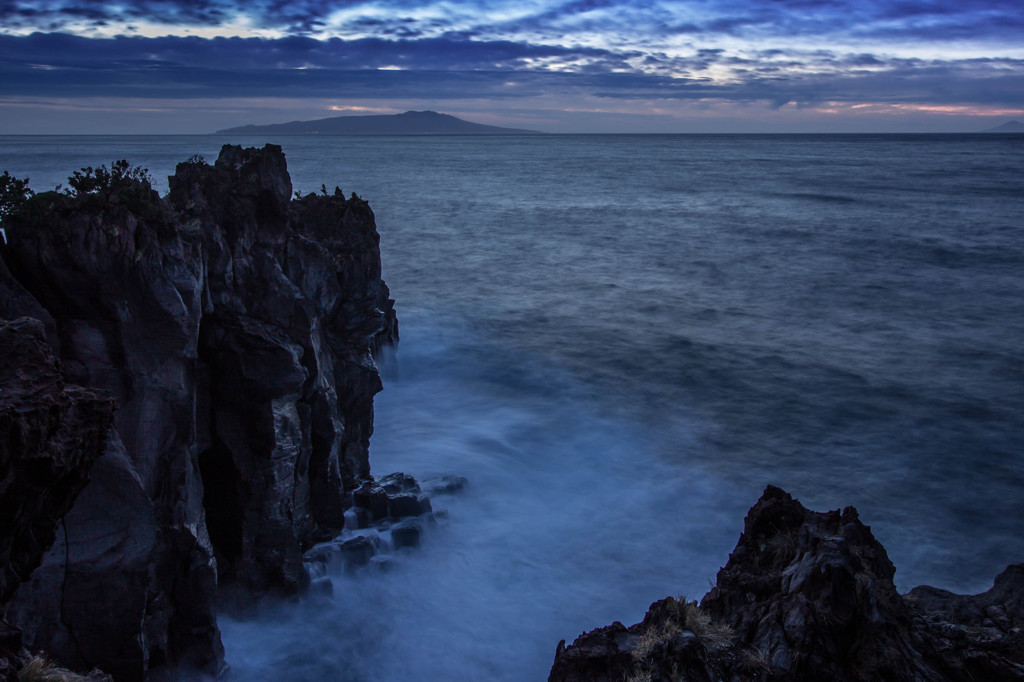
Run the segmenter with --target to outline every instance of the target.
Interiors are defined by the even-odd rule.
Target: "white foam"
[[[378,399],[371,461],[377,474],[400,470],[421,479],[450,472],[469,478],[468,488],[459,494],[434,497],[434,508],[449,508],[449,522],[426,533],[419,551],[409,552],[386,572],[335,573],[335,599],[287,607],[263,622],[223,622],[228,661],[245,679],[500,680],[544,679],[558,641],[616,620],[639,621],[650,602],[670,594],[702,595],[734,543],[742,513],[729,500],[746,501],[706,475],[663,463],[654,452],[654,440],[639,429],[601,417],[588,403],[565,399],[575,393],[559,387],[568,377],[549,375],[550,384],[510,390],[485,378],[494,367],[468,367],[452,348],[429,338],[431,331],[406,326],[397,368],[401,379],[389,381]],[[300,672],[291,668],[296,660],[304,661]]]

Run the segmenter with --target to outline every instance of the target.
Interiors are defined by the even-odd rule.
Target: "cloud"
[[[1000,41],[1019,46],[1024,13],[1024,4],[1016,0],[776,0],[532,0],[448,0],[442,4],[397,0],[139,0],[5,0],[0,3],[0,24],[5,32],[64,31],[138,32],[143,23],[152,31],[180,34],[186,29],[219,29],[237,36],[256,28],[274,32],[274,36],[301,35],[316,37],[440,37],[450,34],[472,35],[480,38],[562,44],[657,44],[681,36],[759,40],[811,37],[823,41],[876,39],[920,43],[941,39]]]
[[[640,56],[638,52],[617,52],[596,48],[569,48],[502,41],[470,41],[446,38],[411,40],[391,40],[372,38],[345,41],[340,39],[320,40],[296,36],[278,39],[173,37],[149,38],[123,36],[109,39],[92,39],[60,33],[38,33],[27,36],[0,36],[0,57],[7,66],[43,65],[79,71],[96,70],[180,68],[265,73],[302,69],[375,69],[387,66],[407,66],[418,71],[445,70],[476,71],[521,69],[531,62],[544,61],[551,70],[561,65],[584,62],[604,64],[609,68],[621,66],[626,58]]]
[[[92,39],[57,33],[0,37],[0,80],[8,97],[239,98],[265,96],[300,98],[348,97],[380,100],[485,98],[504,100],[568,92],[607,99],[721,100],[811,104],[823,102],[880,102],[940,105],[981,104],[1007,107],[1024,106],[1024,60],[1005,58],[950,60],[902,59],[867,53],[842,54],[827,50],[769,50],[732,53],[723,49],[702,49],[685,56],[587,47],[558,47],[509,41],[467,41],[460,38],[321,40],[295,36],[277,39],[172,37]]]

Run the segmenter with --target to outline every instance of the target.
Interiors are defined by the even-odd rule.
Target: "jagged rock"
[[[431,511],[431,504],[429,499],[426,495],[413,493],[398,493],[400,494],[388,495],[388,517],[394,519],[420,515]]]
[[[2,620],[15,593],[39,565],[54,539],[61,520],[87,484],[93,464],[104,453],[104,445],[113,417],[114,401],[101,393],[64,384],[58,362],[47,344],[44,322],[24,317],[11,321],[0,321],[0,438],[0,568],[0,679],[13,679],[14,672],[27,662],[21,631]],[[61,616],[59,608],[45,614],[54,621]]]
[[[387,517],[388,499],[386,491],[379,485],[371,480],[363,482],[353,493],[353,504],[367,511],[367,519],[370,523]]]
[[[349,572],[369,564],[373,559],[377,557],[381,542],[380,537],[374,531],[369,534],[340,539],[319,544],[306,552],[303,557],[312,575],[319,579],[325,575],[329,568],[339,566]]]
[[[152,571],[162,563],[158,515],[116,432],[112,431],[105,453],[93,466],[94,481],[85,489],[63,522],[68,535],[61,534],[12,607],[11,615],[27,633],[28,644],[35,650],[43,650],[69,668],[86,669],[97,665],[120,678],[137,676],[150,667],[151,658],[170,649],[168,622],[170,611],[166,596],[157,592],[158,582]],[[126,613],[139,614],[146,621],[140,624],[144,638],[140,642],[138,627],[128,627],[120,620]]]
[[[0,619],[0,682],[17,682],[17,672],[30,661],[29,652],[24,646],[21,630]]]
[[[59,345],[56,329],[56,324],[52,317],[13,276],[1,257],[0,259],[0,320],[12,320],[22,317],[27,317],[35,319],[43,323],[46,333],[46,337],[54,353],[58,353]]]
[[[408,524],[393,526],[390,530],[391,541],[394,549],[400,549],[405,547],[418,548],[420,544],[421,529],[416,525]]]
[[[960,596],[932,588],[917,588],[904,597],[898,594],[893,583],[894,569],[884,550],[852,508],[822,513],[808,511],[787,493],[770,485],[745,520],[744,531],[715,585],[698,606],[667,599],[653,604],[644,621],[627,629],[619,623],[581,635],[571,646],[559,645],[549,679],[555,681],[635,679],[744,682],[748,680],[866,682],[873,680],[924,682],[984,680],[1024,680],[1024,565],[1013,566],[999,576],[993,589],[979,596]]]
[[[379,538],[375,536],[359,536],[343,542],[339,548],[340,554],[346,568],[349,569],[369,564],[370,560],[375,556],[379,547]]]
[[[311,581],[307,594],[312,597],[322,599],[331,599],[334,595],[334,588],[333,581],[329,578],[325,577],[321,577]]]
[[[439,478],[433,479],[428,479],[423,482],[423,486],[426,492],[431,495],[437,495],[454,494],[463,491],[468,484],[468,480],[464,477],[455,475],[444,475]]]
[[[90,195],[38,194],[4,223],[8,238],[0,271],[0,312],[40,310],[52,319],[52,335],[69,381],[110,391],[117,403],[116,432],[95,479],[67,519],[68,543],[52,550],[30,588],[19,593],[12,612],[35,629],[33,643],[63,662],[96,664],[123,680],[138,680],[163,669],[197,670],[216,676],[224,667],[215,607],[218,583],[234,585],[252,594],[299,591],[309,582],[301,555],[329,529],[343,528],[351,491],[368,478],[373,396],[381,387],[372,352],[397,340],[397,323],[387,287],[380,278],[380,256],[373,214],[364,201],[334,195],[294,199],[281,148],[270,145],[261,150],[226,146],[213,166],[194,160],[179,165],[164,201],[142,181]],[[64,619],[46,626],[40,613],[63,593]],[[96,595],[121,595],[105,609],[85,608]]]
[[[1024,563],[1010,566],[997,576],[991,589],[979,595],[959,595],[929,586],[914,587],[904,598],[910,606],[915,623],[925,634],[926,639],[936,648],[943,661],[952,669],[951,678],[955,679],[1003,681],[1024,680]]]
[[[576,682],[611,680],[618,682],[627,678],[633,672],[634,662],[631,652],[640,638],[633,634],[621,623],[617,621],[608,626],[580,635],[571,646],[566,647],[564,640],[559,643],[556,651],[555,660],[549,679]]]
[[[390,495],[406,493],[420,493],[420,486],[412,476],[399,472],[395,472],[387,475],[379,479],[378,484]]]

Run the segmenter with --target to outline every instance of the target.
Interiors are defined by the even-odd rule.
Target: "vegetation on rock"
[[[28,186],[29,178],[21,179],[11,176],[8,171],[4,171],[0,178],[0,225],[4,222],[8,216],[17,212],[34,193]]]

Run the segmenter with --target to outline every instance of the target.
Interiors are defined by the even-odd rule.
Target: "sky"
[[[851,132],[975,132],[1024,116],[1024,0],[432,0],[0,0],[0,134],[107,133],[208,133],[222,128],[355,114],[385,114],[430,109],[482,123],[561,133]]]

